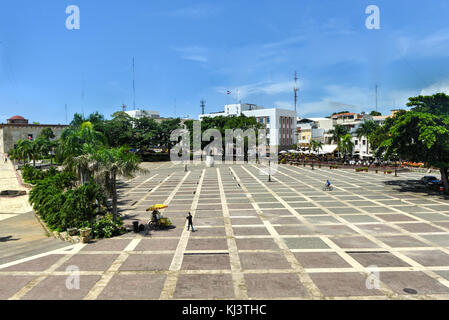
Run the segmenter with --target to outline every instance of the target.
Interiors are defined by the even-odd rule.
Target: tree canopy
[[[412,107],[410,111],[401,111],[396,113],[394,117],[388,119],[383,126],[379,128],[370,136],[370,140],[373,146],[377,149],[376,153],[390,159],[401,159],[409,161],[423,161],[429,166],[439,168],[446,191],[449,191],[448,175],[449,161],[449,96],[443,93],[439,93],[432,96],[421,96],[409,98],[408,106]]]

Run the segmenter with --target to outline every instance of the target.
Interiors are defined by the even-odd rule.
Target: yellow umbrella
[[[157,204],[155,205],[154,205],[148,208],[146,211],[151,211],[163,209],[168,207],[168,205],[161,204]]]

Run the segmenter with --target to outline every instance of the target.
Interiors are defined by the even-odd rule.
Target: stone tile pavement
[[[262,165],[220,165],[215,168],[189,166],[189,172],[184,172],[183,166],[170,163],[149,163],[150,173],[122,182],[120,189],[120,209],[127,223],[134,221],[147,222],[150,217],[144,210],[153,203],[165,203],[170,206],[162,212],[175,223],[176,229],[136,234],[132,233],[86,245],[79,244],[43,254],[37,257],[0,265],[0,299],[326,299],[449,299],[449,204],[446,198],[403,189],[403,185],[419,179],[421,174],[403,173],[397,178],[381,174],[361,173],[345,170],[314,169],[281,165],[269,184]],[[66,282],[73,277],[73,266],[79,271],[79,289],[70,289]],[[186,231],[185,218],[188,211],[192,212],[197,233]],[[334,184],[334,192],[324,192],[322,187],[327,178]],[[403,289],[415,289],[417,294],[409,294]]]

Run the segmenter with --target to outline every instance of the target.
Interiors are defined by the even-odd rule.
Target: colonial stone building
[[[29,124],[27,119],[20,116],[13,116],[12,118],[8,119],[6,124],[0,122],[0,153],[8,153],[12,149],[13,149],[18,140],[28,139],[32,140],[37,138],[40,134],[43,129],[47,128],[51,128],[57,139],[63,130],[67,125],[36,124]]]

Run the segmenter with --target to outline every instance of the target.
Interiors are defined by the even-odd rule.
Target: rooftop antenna
[[[134,56],[132,61],[133,75],[133,106],[134,110],[136,108],[135,103],[135,69]]]
[[[83,75],[82,86],[82,90],[81,94],[82,102],[82,114],[84,118],[84,114],[85,100],[85,80]]]
[[[67,104],[65,104],[65,123],[67,126]]]
[[[376,112],[378,112],[378,86],[376,83],[375,87],[375,91],[376,107]]]
[[[177,101],[175,97],[174,102],[174,114],[176,118],[176,113]]]
[[[124,103],[122,106],[122,111],[125,112],[126,110],[126,106]]]
[[[200,102],[200,105],[202,110],[202,114],[204,115],[205,109],[205,102],[203,98]]]
[[[294,107],[296,117],[297,115],[297,106],[298,94],[297,94],[299,90],[297,86],[297,82],[298,78],[297,76],[297,72],[295,70],[294,79],[294,83],[295,81],[294,88]]]

